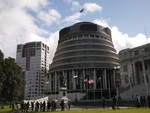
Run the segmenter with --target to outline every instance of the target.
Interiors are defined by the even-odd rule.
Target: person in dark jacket
[[[103,95],[102,102],[103,109],[105,109],[107,100],[106,100],[104,96]]]
[[[147,97],[148,108],[149,107],[150,109],[150,93]]]
[[[117,109],[117,99],[115,95],[112,99],[113,103],[112,108],[113,110]]]
[[[61,108],[61,111],[64,111],[64,100],[62,99],[60,104]]]

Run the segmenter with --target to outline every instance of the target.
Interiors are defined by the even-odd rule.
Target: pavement
[[[71,106],[70,110],[97,110],[95,109],[99,110],[98,109],[104,110],[103,109],[100,105],[100,107],[96,106]],[[118,109],[128,109],[132,107],[121,106],[118,106]],[[112,109],[112,107],[106,107],[105,109]],[[65,110],[68,110],[67,106],[66,108],[65,106]],[[59,107],[58,110],[60,109]]]

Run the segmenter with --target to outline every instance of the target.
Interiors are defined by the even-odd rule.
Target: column
[[[56,97],[57,84],[57,73],[55,72],[54,80],[55,82],[54,81],[55,86],[54,84],[55,92],[55,99]]]
[[[106,73],[106,69],[104,69],[104,88],[107,89],[107,80]]]
[[[57,73],[55,71],[55,78],[54,76],[55,82],[55,92],[57,89]]]
[[[72,70],[72,81],[73,85],[73,89],[74,91],[76,87],[75,86],[75,79],[74,81],[75,72],[76,71]]]
[[[94,79],[93,77],[94,81],[94,90],[93,88],[94,92],[93,91],[94,94],[94,101],[95,99],[95,95],[96,83],[96,72],[95,67],[93,71]]]
[[[135,63],[133,63],[133,73],[134,79],[134,83],[137,84],[137,83],[136,70]]]
[[[93,72],[94,78],[93,77],[94,80],[94,89],[96,89],[96,72],[95,67]]]
[[[146,76],[145,68],[144,59],[142,62],[142,66],[144,79],[146,91],[147,96],[148,94],[148,89]]]
[[[49,74],[49,89],[52,90],[52,84],[51,86],[52,80],[51,79],[52,77],[51,76],[53,75]]]
[[[85,70],[83,68],[83,80],[85,80]],[[82,89],[85,89],[85,85],[84,83],[84,88]]]
[[[116,79],[115,81],[116,75],[116,70],[114,68],[113,73],[113,81],[114,85],[113,83],[115,89],[116,86]]]
[[[149,61],[147,64],[148,73],[147,71],[148,80],[150,81],[150,73],[149,75],[150,71]]]

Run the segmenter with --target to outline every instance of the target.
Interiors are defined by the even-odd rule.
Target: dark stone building
[[[61,29],[59,33],[59,39],[57,49],[54,56],[52,63],[50,67],[49,74],[47,77],[48,81],[49,79],[50,87],[50,94],[58,93],[60,87],[60,77],[63,75],[65,78],[66,82],[66,86],[68,90],[68,94],[72,94],[72,96],[78,100],[90,100],[101,99],[103,94],[106,98],[110,98],[115,95],[116,95],[116,71],[114,67],[120,66],[119,65],[119,59],[113,44],[111,36],[111,32],[109,28],[105,27],[89,22],[80,22],[68,27]]]
[[[133,98],[133,96],[135,97],[136,94],[143,95],[148,95],[146,94],[150,93],[149,80],[150,82],[150,44],[146,44],[141,46],[133,48],[130,49],[130,48],[122,50],[119,52],[120,66],[121,85],[121,87],[125,87],[129,86],[130,88],[130,92],[131,93],[127,92],[130,96],[129,97]],[[127,97],[128,95],[124,93],[124,97],[125,96]],[[132,95],[133,93],[134,95]]]

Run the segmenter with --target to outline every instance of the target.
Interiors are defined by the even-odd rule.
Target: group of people
[[[49,101],[49,99],[47,102],[43,101],[43,102],[34,101],[28,102],[30,101],[23,101],[20,103],[20,107],[18,107],[18,104],[16,104],[12,103],[11,108],[12,106],[12,111],[16,110],[15,109],[15,105],[16,105],[16,109],[19,109],[24,112],[33,111],[31,112],[36,111],[34,112],[43,111],[41,112],[50,111],[56,111],[56,108],[57,104],[56,100]],[[63,99],[62,99],[60,103],[61,110],[64,111],[66,106],[64,105],[68,105],[68,110],[70,110],[71,103],[69,99],[67,104],[65,104],[65,103]]]
[[[64,111],[65,109],[65,103],[63,99],[62,99],[60,103],[61,109],[61,111]],[[70,110],[71,103],[69,99],[67,104],[68,106],[68,110]]]
[[[147,97],[145,96],[136,95],[136,106],[137,108],[144,107],[149,107],[150,109],[150,93]],[[117,101],[118,101],[116,97],[117,96],[113,96],[112,101],[112,109],[118,109],[117,105]],[[103,95],[102,101],[102,105],[103,109],[105,109],[107,105],[107,101]]]
[[[116,96],[113,96],[112,101],[112,107],[113,111],[115,109],[117,109],[117,100]],[[103,109],[105,109],[107,105],[107,101],[105,97],[103,95],[102,100],[102,105]]]
[[[56,101],[54,100],[50,101],[52,102],[48,101],[47,100],[47,104],[45,101],[41,102],[35,101],[37,102],[33,101],[30,102],[28,100],[27,102],[23,101],[20,103],[20,108],[18,106],[18,104],[17,104],[12,103],[12,107],[11,105],[12,109],[13,112],[15,109],[15,105],[16,105],[16,109],[20,109],[22,109],[20,110],[24,112],[33,111],[31,112],[36,111],[36,112],[40,111],[44,111],[42,112],[48,111],[52,110],[50,111],[56,111]],[[31,109],[30,107],[31,105]]]
[[[143,107],[147,107],[147,105],[150,109],[150,93],[146,98],[145,96],[141,96],[137,94],[136,97],[136,107],[138,108]]]

